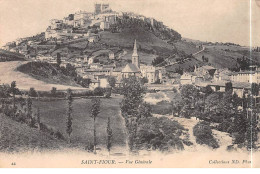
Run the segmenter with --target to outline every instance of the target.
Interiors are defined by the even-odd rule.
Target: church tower
[[[136,67],[140,68],[140,66],[139,57],[137,53],[137,49],[136,40],[135,40],[133,52],[132,57],[132,64],[136,65]]]

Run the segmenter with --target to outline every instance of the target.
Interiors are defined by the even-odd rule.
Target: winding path
[[[205,47],[203,47],[202,50],[201,50],[197,52],[192,54],[194,56],[204,51],[205,49]]]

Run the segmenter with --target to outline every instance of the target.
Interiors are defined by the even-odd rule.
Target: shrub
[[[172,109],[171,104],[167,101],[160,101],[162,102],[158,102],[156,105],[152,105],[152,113],[157,114],[163,115],[172,114]]]
[[[105,90],[105,94],[104,94],[106,98],[110,98],[111,96],[111,88],[106,88]]]
[[[93,93],[94,93],[95,96],[103,96],[104,94],[104,89],[103,89],[99,87],[95,88]]]
[[[193,131],[193,133],[196,138],[196,142],[199,144],[205,144],[215,149],[215,148],[219,148],[219,146],[215,138],[213,137],[212,132],[212,131],[208,122],[203,121],[198,123],[194,126]]]
[[[62,134],[61,132],[57,131],[55,131],[53,135],[54,137],[58,139],[65,140],[65,138]]]
[[[220,123],[218,127],[218,130],[221,131],[225,132],[232,133],[232,125],[233,127],[232,122],[231,120],[224,119],[226,120],[222,120],[224,121]]]
[[[6,98],[10,97],[10,86],[8,85],[0,85],[0,98]]]
[[[56,87],[52,87],[51,94],[52,97],[56,97],[57,89]]]
[[[40,123],[40,130],[49,134],[53,136],[53,137],[58,139],[65,140],[64,135],[63,137],[62,133],[47,125],[42,123]]]
[[[37,93],[35,89],[34,88],[30,88],[28,95],[31,97],[37,97]]]
[[[177,93],[178,91],[174,86],[172,90],[174,93]]]

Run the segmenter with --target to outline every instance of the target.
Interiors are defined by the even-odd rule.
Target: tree
[[[152,61],[152,65],[155,66],[156,66],[162,63],[163,61],[164,63],[164,58],[159,56],[157,57]]]
[[[213,93],[213,92],[212,88],[208,85],[207,86],[202,88],[201,91],[202,92],[206,94],[207,96],[212,93]]]
[[[255,98],[255,107],[256,105],[256,99],[259,94],[259,85],[256,83],[252,83],[251,86],[251,93]]]
[[[238,93],[234,93],[232,97],[232,104],[236,111],[237,111],[238,107],[238,106],[242,105],[242,99],[236,94]]]
[[[112,144],[112,130],[110,126],[110,117],[108,117],[107,128],[107,148],[110,155],[110,152]]]
[[[195,86],[191,85],[183,85],[181,88],[180,92],[181,94],[182,99],[184,100],[184,104],[188,107],[187,109],[194,107],[196,101],[199,94],[199,92],[197,88]]]
[[[94,98],[91,100],[92,102],[91,116],[93,119],[94,128],[93,132],[94,138],[94,144],[93,142],[94,146],[94,152],[96,155],[96,144],[97,146],[96,139],[96,118],[100,112],[100,106],[101,102],[99,98]]]
[[[104,96],[107,98],[110,98],[111,96],[111,88],[105,88]]]
[[[143,96],[145,92],[145,89],[141,83],[135,76],[131,76],[131,77],[124,79],[123,78],[122,85],[120,91],[121,91],[124,97],[121,103],[121,110],[123,114],[127,113],[127,115],[136,116],[134,117],[138,116],[138,109],[143,100]]]
[[[244,111],[247,107],[247,100],[245,94],[245,93],[244,91],[242,98],[242,105]]]
[[[213,93],[209,95],[208,95],[205,100],[204,105],[205,105],[204,112],[203,117],[204,115],[204,119],[210,119],[210,121],[216,122],[220,122],[219,123],[223,120],[223,116],[220,114],[221,110],[220,112],[221,107],[220,104],[222,97],[221,93]]]
[[[259,94],[259,85],[256,83],[252,83],[251,86],[251,92],[253,96],[258,96]]]
[[[37,93],[35,89],[34,88],[30,88],[28,95],[31,97],[37,97]]]
[[[16,86],[16,81],[14,81],[11,83],[10,92],[12,93],[13,101],[13,117],[15,117],[16,109],[15,100],[15,96],[19,91],[19,90]]]
[[[246,142],[245,141],[245,136],[247,129],[247,120],[245,114],[246,113],[240,113],[236,115],[234,119],[232,130],[232,132],[234,136],[234,144],[238,144]]]
[[[258,123],[257,118],[257,114],[254,110],[250,112],[249,113],[247,124],[246,138],[247,142],[247,147],[249,150],[255,148],[256,144],[255,143],[257,142],[258,138],[258,130],[257,125]]]
[[[145,102],[141,104],[139,110],[139,114],[140,116],[138,117],[143,118],[147,118],[152,116],[151,112],[152,110],[152,109],[151,105]]]
[[[141,78],[141,83],[143,84],[148,83],[148,79],[146,77],[142,77],[144,78]]]
[[[93,92],[94,95],[97,96],[103,96],[104,94],[104,89],[100,87],[96,87]]]
[[[41,126],[40,117],[40,109],[38,105],[37,110],[36,116],[36,120],[38,127],[38,129],[41,130]],[[38,95],[38,99],[37,99],[39,103],[39,93]]]
[[[172,110],[172,114],[173,116],[176,112],[179,117],[180,115],[180,113],[182,109],[184,104],[182,98],[180,97],[174,97],[172,101],[171,102]]]
[[[72,65],[70,63],[66,65],[66,75],[73,77],[77,77],[76,68]]]
[[[29,119],[29,125],[32,126],[34,125],[32,114],[32,101],[30,97],[29,95],[26,101],[27,115],[26,113],[27,116],[28,121]]]
[[[116,81],[115,77],[110,76],[108,79],[109,84],[113,89],[115,87]]]
[[[234,98],[233,98],[232,91],[233,90],[230,90],[224,93],[222,98],[220,99],[219,106],[219,115],[223,117],[223,119],[228,119],[232,117],[233,117],[236,112],[236,107],[237,103],[236,103],[232,100],[234,99],[237,100],[237,98],[235,95]]]
[[[174,86],[172,90],[174,93],[177,93],[178,91]]]
[[[52,87],[51,94],[52,97],[56,97],[57,89],[56,87]]]
[[[59,67],[61,64],[61,54],[59,53],[57,53],[57,60],[56,60]]]
[[[230,91],[228,90],[233,90],[232,83],[233,82],[227,82],[225,85],[225,92]]]
[[[10,97],[10,92],[11,94],[10,87],[8,84],[2,84],[4,85],[0,85],[0,98],[6,98]]]
[[[91,79],[87,78],[89,79],[82,79],[82,86],[88,88],[90,83],[91,83]]]
[[[68,138],[69,142],[70,143],[71,143],[71,139],[72,127],[72,110],[73,112],[72,105],[73,100],[72,95],[72,91],[73,90],[69,89],[67,91],[67,98],[66,96],[67,100],[67,120],[66,124],[67,122],[67,127],[66,131],[68,135],[69,139]]]
[[[218,142],[217,142],[212,133],[212,131],[209,123],[204,121],[200,122],[198,122],[193,128],[193,134],[196,138],[196,143],[201,144],[205,144],[215,149],[218,148],[219,148]]]

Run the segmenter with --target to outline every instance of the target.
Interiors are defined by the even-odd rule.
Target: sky
[[[166,25],[180,33],[183,37],[202,41],[221,42],[231,42],[246,46],[250,46],[250,0],[130,0],[103,0],[103,2],[108,2],[113,10],[118,11],[129,11],[144,15],[148,17],[152,17],[163,22]],[[45,31],[49,23],[50,19],[61,19],[71,13],[81,10],[94,11],[94,3],[101,1],[91,0],[0,0],[0,46],[3,46],[6,42],[13,41],[17,38],[31,36],[41,32]],[[251,0],[251,16],[252,46],[260,46],[260,0]]]

